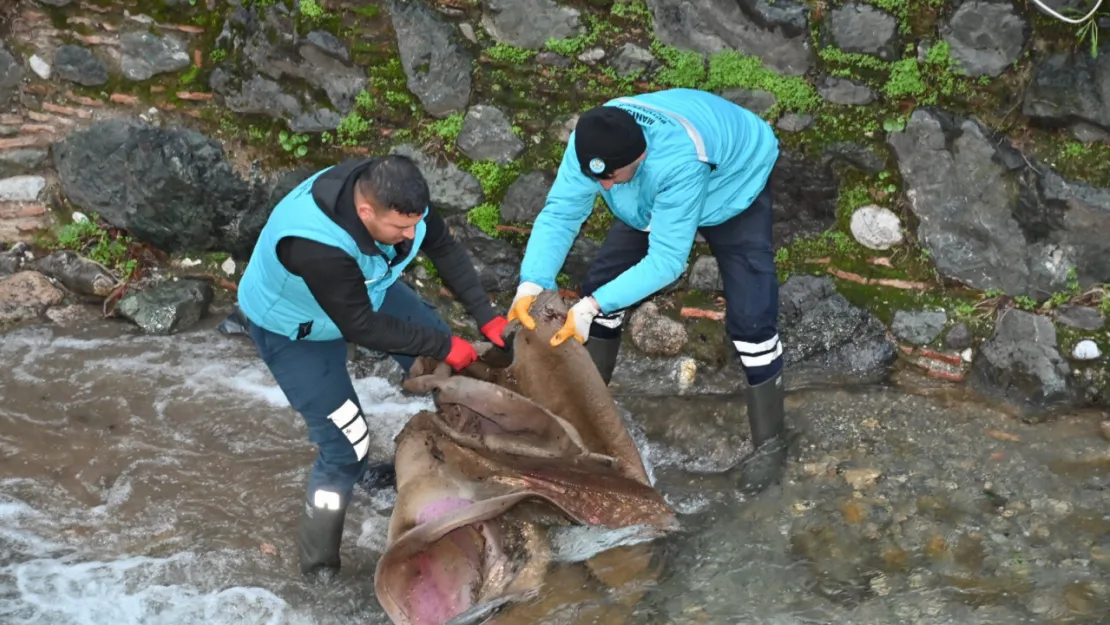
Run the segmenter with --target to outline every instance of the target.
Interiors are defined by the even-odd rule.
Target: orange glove
[[[538,295],[543,291],[543,287],[537,284],[530,282],[524,282],[519,285],[510,308],[507,318],[508,323],[518,318],[524,327],[530,330],[535,330],[535,322],[529,313],[530,307]]]
[[[445,360],[456,372],[465,368],[475,361],[478,357],[473,345],[469,342],[457,336],[452,336],[451,341],[451,349]]]
[[[572,336],[581,343],[586,343],[590,326],[596,316],[601,312],[594,298],[588,296],[580,300],[568,312],[566,320],[563,326],[552,338],[550,344],[554,347],[560,345]]]

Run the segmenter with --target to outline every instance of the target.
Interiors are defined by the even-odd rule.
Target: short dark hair
[[[409,157],[397,153],[371,159],[369,166],[358,176],[356,184],[360,194],[374,199],[380,208],[391,209],[405,215],[421,215],[430,204],[430,191],[426,180],[415,162]]]

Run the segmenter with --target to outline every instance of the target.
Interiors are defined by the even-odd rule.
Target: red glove
[[[502,333],[508,324],[508,320],[503,316],[498,316],[484,325],[479,329],[490,341],[499,347],[505,348]]]
[[[451,341],[451,349],[444,361],[456,371],[460,371],[468,366],[478,358],[477,354],[471,343],[456,336],[452,336]]]

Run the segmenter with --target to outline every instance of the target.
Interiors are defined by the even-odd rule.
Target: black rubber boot
[[[250,336],[250,322],[242,313],[237,305],[232,310],[218,326],[218,330],[225,335],[245,335]]]
[[[591,336],[584,344],[592,360],[605,383],[609,384],[614,370],[621,343],[621,339],[619,335],[615,338],[603,338]]]
[[[784,422],[784,391],[783,374],[781,369],[775,376],[749,389],[747,398],[748,414],[754,450],[749,456],[743,459],[738,467],[740,473],[739,488],[744,494],[757,494],[781,479],[787,452],[788,442]]]
[[[306,502],[300,519],[299,542],[299,561],[302,574],[320,583],[327,583],[337,576],[341,565],[339,551],[343,533],[346,510],[346,505],[342,504],[336,509],[315,506],[310,502]]]

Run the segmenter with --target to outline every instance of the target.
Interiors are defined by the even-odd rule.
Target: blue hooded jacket
[[[770,125],[755,114],[713,93],[689,89],[673,89],[610,100],[606,105],[621,107],[633,115],[644,132],[647,145],[645,158],[630,181],[605,192],[600,183],[583,174],[575,152],[572,132],[547,202],[533,224],[521,270],[521,279],[549,289],[556,288],[555,279],[583,223],[589,216],[599,192],[616,218],[635,229],[649,232],[649,250],[643,260],[592,294],[603,313],[611,313],[639,302],[677,279],[683,273],[698,227],[721,224],[749,207],[766,185],[779,154],[778,141]]]

